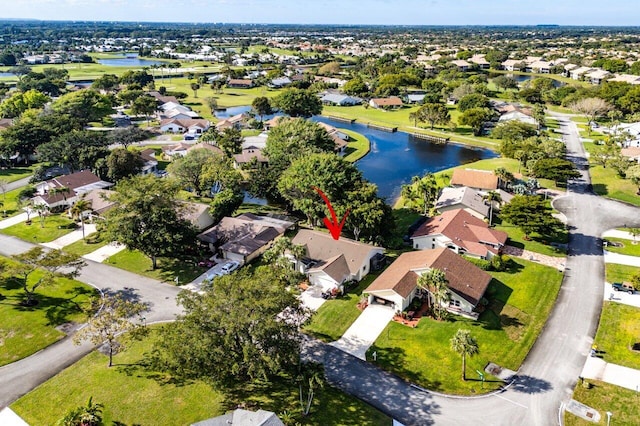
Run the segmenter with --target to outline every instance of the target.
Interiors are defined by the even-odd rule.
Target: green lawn
[[[632,266],[622,265],[610,263],[605,263],[606,277],[606,281],[610,283],[617,282],[630,281],[631,277],[635,274],[640,271],[640,268]]]
[[[41,226],[41,221],[37,214],[33,213],[31,216],[32,223],[28,226],[25,222],[17,224],[2,230],[0,232],[20,238],[26,241],[38,243],[49,242],[69,233],[75,228],[71,226],[75,223],[63,214],[57,214],[46,217],[44,222],[44,226]]]
[[[19,281],[9,278],[5,273],[0,282],[0,365],[4,365],[32,354],[64,337],[64,333],[54,328],[68,322],[82,322],[85,317],[81,310],[82,306],[93,292],[93,288],[77,281],[65,279],[58,279],[55,284],[39,288],[37,292],[38,305],[29,308],[19,305],[24,299],[24,293]],[[29,282],[34,282],[41,276],[41,272],[36,271],[29,278]],[[11,263],[12,261],[2,257],[3,261]]]
[[[270,386],[258,387],[243,383],[238,386],[239,390],[223,392],[199,381],[183,383],[165,375],[147,371],[140,364],[144,359],[144,353],[150,350],[154,334],[149,339],[134,344],[126,351],[114,357],[114,367],[107,368],[107,357],[97,352],[93,352],[14,403],[11,408],[30,424],[53,424],[69,410],[85,403],[92,396],[94,402],[104,404],[104,423],[108,424],[117,421],[121,424],[160,425],[188,425],[194,422],[220,415],[242,403],[254,410],[261,409],[272,411],[279,414],[285,411],[291,412],[303,425],[391,425],[391,419],[369,406],[327,385],[317,391],[310,415],[304,418],[300,413],[297,386],[283,381]]]
[[[633,256],[640,256],[640,243],[634,241],[630,239],[626,239],[607,237],[606,240],[612,242],[616,242],[624,245],[621,247],[606,246],[604,249],[611,252],[623,254]]]
[[[138,274],[169,283],[174,283],[177,276],[180,285],[189,283],[207,270],[199,267],[194,263],[196,259],[182,259],[166,258],[162,257],[157,259],[157,268],[152,271],[152,263],[150,259],[139,251],[124,250],[106,259],[105,263]]]
[[[0,195],[0,201],[2,201],[0,208],[3,214],[7,216],[13,216],[25,212],[19,207],[18,196],[22,189],[21,188],[6,192],[4,195]]]
[[[304,331],[326,342],[338,340],[359,316],[362,312],[356,307],[361,298],[362,293],[379,274],[374,274],[370,273],[357,286],[348,291],[346,295],[336,299],[325,302],[312,317],[311,321],[304,329]]]
[[[489,361],[516,371],[529,351],[544,325],[558,293],[562,277],[555,269],[519,259],[512,259],[510,272],[491,273],[494,278],[485,296],[490,302],[488,309],[475,321],[453,316],[447,321],[440,322],[427,318],[422,319],[415,329],[394,322],[390,323],[370,349],[368,354],[377,351],[377,363],[386,369],[426,388],[453,394],[469,394],[483,392],[480,382],[472,380],[464,382],[460,379],[461,369],[461,358],[450,349],[449,341],[458,329],[469,329],[480,345],[480,354],[467,361],[468,377],[477,378],[476,370],[482,370]],[[499,383],[486,382],[484,391],[498,387]]]
[[[563,243],[568,243],[568,233],[564,228],[560,229],[557,235],[552,238],[543,237],[537,234],[531,234],[528,241],[524,239],[524,234],[520,228],[505,222],[501,224],[493,227],[497,230],[505,231],[509,236],[508,244],[512,246],[520,248],[549,256],[560,257],[566,256],[565,250],[555,248],[548,244],[552,242]]]
[[[590,172],[593,190],[596,194],[619,200],[638,206],[640,206],[640,196],[637,195],[638,190],[638,186],[634,185],[631,180],[619,178],[616,172],[611,168],[603,168],[602,166],[591,164],[590,168]]]
[[[349,130],[340,128],[340,131],[346,134],[350,137],[350,140],[347,147],[345,151],[346,153],[344,160],[351,162],[355,162],[368,154],[370,150],[370,141],[363,135],[359,133]]]
[[[613,412],[610,425],[632,425],[637,424],[640,417],[640,404],[638,404],[638,393],[635,391],[598,381],[588,380],[594,386],[589,389],[584,388],[580,382],[576,385],[573,396],[574,399],[588,406],[598,410],[601,415],[599,425],[607,425],[607,420],[606,411]],[[567,412],[564,417],[566,426],[585,426],[592,425],[595,423],[586,421]]]
[[[75,254],[79,256],[83,256],[96,250],[108,244],[109,242],[102,239],[100,235],[97,233],[89,235],[85,240],[80,240],[64,247],[64,251]]]
[[[598,330],[595,339],[599,351],[604,351],[603,358],[605,361],[636,369],[640,369],[640,351],[635,351],[631,349],[634,344],[640,344],[640,308],[613,302],[605,301],[601,315]]]
[[[34,165],[22,167],[15,167],[0,169],[0,179],[4,179],[8,182],[13,182],[30,176],[33,174],[33,170],[39,165]]]

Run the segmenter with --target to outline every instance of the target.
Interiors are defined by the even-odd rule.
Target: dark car
[[[621,283],[617,282],[619,283],[614,283],[613,282],[612,287],[614,291],[624,291],[630,293],[628,294],[633,294],[636,290],[636,288],[630,283]]]

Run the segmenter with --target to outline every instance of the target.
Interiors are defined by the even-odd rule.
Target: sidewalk
[[[0,410],[0,425],[5,426],[30,426],[26,422],[8,407]]]
[[[601,381],[632,390],[637,391],[640,384],[640,370],[636,370],[631,368],[609,363],[598,357],[594,357],[588,356],[582,372],[582,377]]]
[[[9,227],[26,221],[27,219],[27,213],[22,213],[0,221],[0,229],[5,229]],[[34,216],[33,212],[31,216]]]
[[[82,229],[78,229],[80,230],[75,230],[53,241],[46,243],[42,243],[41,245],[51,248],[56,249],[61,249],[66,246],[76,242],[83,239],[83,233]],[[85,227],[84,234],[86,236],[96,232],[96,226],[92,224],[85,224],[84,229]]]
[[[108,258],[125,249],[126,247],[125,245],[121,245],[117,243],[111,243],[81,257],[85,259],[101,263],[105,261]]]
[[[604,259],[605,263],[612,263],[630,266],[640,267],[640,257],[634,256],[625,255],[614,253],[604,250]]]

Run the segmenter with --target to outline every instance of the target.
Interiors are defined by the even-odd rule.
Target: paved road
[[[29,176],[24,178],[11,182],[7,184],[7,192],[20,188],[24,186],[28,185],[31,178],[31,176]]]
[[[116,268],[95,262],[87,261],[87,265],[82,271],[77,280],[97,286],[106,292],[117,292],[136,299],[148,304],[151,310],[145,314],[147,322],[171,320],[182,310],[176,305],[176,297],[180,289],[170,285]],[[29,357],[0,368],[0,409],[6,406],[76,361],[93,349],[93,345],[85,344],[76,347],[69,337],[64,339]],[[0,236],[0,254],[8,256],[26,251],[34,245],[13,237],[5,236]]]
[[[640,209],[592,195],[586,161],[575,125],[565,116],[557,115],[568,149],[568,157],[582,169],[582,177],[570,183],[567,195],[555,200],[554,206],[566,216],[570,228],[569,248],[564,279],[557,301],[545,327],[519,371],[515,382],[505,392],[480,398],[462,399],[443,396],[421,391],[365,362],[318,342],[311,342],[306,350],[316,359],[324,362],[329,380],[384,412],[408,425],[535,425],[545,426],[558,424],[560,403],[569,399],[589,353],[602,304],[604,273],[603,251],[600,236],[605,230],[625,225],[640,226]]]

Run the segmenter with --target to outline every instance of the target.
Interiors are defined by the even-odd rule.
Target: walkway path
[[[82,229],[78,229],[80,230],[75,230],[53,241],[40,244],[50,248],[57,249],[61,249],[66,246],[74,243],[83,239],[83,233]],[[91,234],[96,232],[96,226],[92,224],[84,224],[84,236],[87,236]]]
[[[537,262],[543,265],[550,266],[560,270],[563,270],[566,263],[566,257],[558,257],[550,256],[511,246],[508,245],[503,248],[504,253],[510,256],[518,257],[527,260]]]
[[[393,319],[394,313],[394,309],[390,307],[376,304],[371,304],[365,309],[344,334],[340,339],[329,344],[335,347],[362,360],[366,360],[366,352],[382,332],[389,322]]]
[[[597,380],[636,391],[640,388],[640,370],[630,368],[606,362],[602,359],[598,357],[588,357],[582,372],[581,376],[588,379]]]
[[[30,426],[26,422],[8,407],[0,410],[0,425],[5,426]]]
[[[25,213],[21,213],[19,214],[0,221],[0,229],[5,229],[12,226],[26,221],[28,217],[26,211]]]
[[[635,266],[640,267],[640,257],[634,256],[625,255],[611,252],[604,250],[604,257],[605,263],[612,263],[631,266]]]
[[[108,258],[126,249],[127,246],[113,242],[81,257],[85,259],[99,263],[103,262]]]

